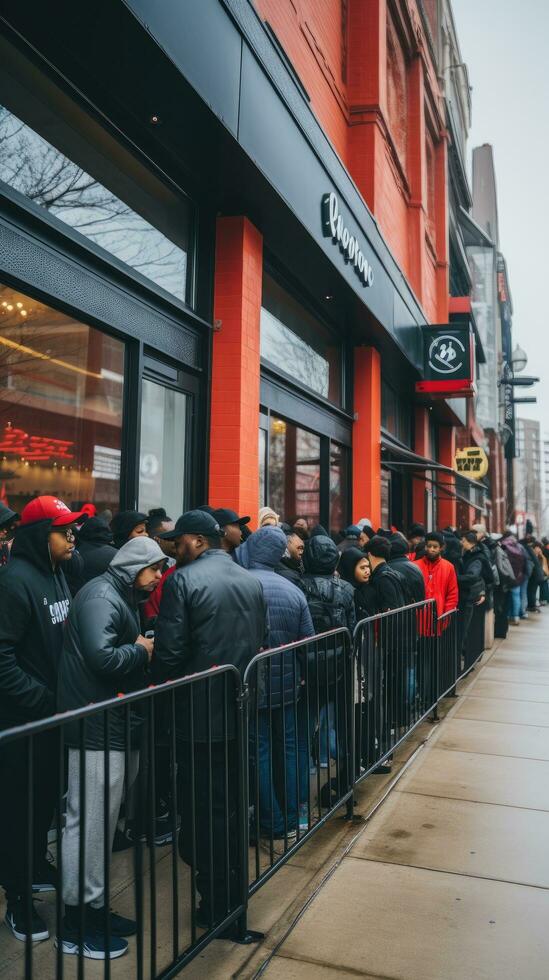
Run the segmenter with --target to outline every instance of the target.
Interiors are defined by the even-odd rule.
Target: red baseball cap
[[[53,496],[45,495],[31,500],[23,509],[21,513],[21,525],[26,525],[40,521],[51,520],[52,527],[63,527],[74,523],[89,515],[84,511],[76,512],[72,512],[63,501]]]

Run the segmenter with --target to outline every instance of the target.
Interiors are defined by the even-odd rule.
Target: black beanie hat
[[[129,536],[134,528],[139,524],[144,523],[146,524],[148,520],[148,515],[132,510],[128,510],[120,512],[113,517],[110,527],[113,535],[114,547],[119,548],[129,540]]]

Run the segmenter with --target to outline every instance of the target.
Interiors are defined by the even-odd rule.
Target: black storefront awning
[[[387,436],[382,435],[381,442],[381,461],[383,465],[390,469],[405,471],[411,471],[412,479],[414,470],[435,471],[440,475],[435,479],[424,476],[421,478],[433,484],[444,494],[476,508],[483,509],[472,500],[457,492],[454,487],[444,483],[442,477],[444,473],[459,479],[461,485],[481,492],[484,496],[488,493],[488,489],[484,484],[457,473],[451,468],[434,460],[418,455],[411,450],[395,442]]]

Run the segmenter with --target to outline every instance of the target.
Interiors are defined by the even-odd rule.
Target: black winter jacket
[[[137,604],[138,595],[133,588],[133,578],[124,574],[125,570],[108,569],[104,574],[95,578],[82,587],[73,601],[67,623],[59,677],[58,710],[63,711],[114,698],[120,693],[127,693],[145,687],[146,649],[135,641],[140,631]],[[104,722],[102,713],[89,717],[85,724],[85,747],[90,750],[102,749],[104,745]],[[125,714],[121,705],[119,710],[112,710],[110,724],[110,749],[125,750]],[[75,747],[79,746],[79,726],[75,724],[66,727],[65,741],[68,746]],[[139,723],[135,709],[132,713],[132,729],[134,733]]]
[[[402,580],[399,572],[384,561],[374,569],[371,575],[369,586],[374,591],[376,612],[383,612],[404,607],[406,603]]]
[[[193,562],[178,569],[166,579],[155,629],[155,654],[152,667],[155,682],[160,683],[226,664],[233,664],[242,675],[251,659],[262,649],[269,646],[268,620],[267,609],[261,584],[221,549],[208,549]],[[193,710],[194,732],[191,732],[191,703],[188,686],[182,686],[177,693],[177,708],[176,733],[179,738],[206,741],[210,731],[212,739],[219,740],[224,736],[224,714],[225,682],[228,696],[227,729],[229,736],[234,736],[235,705],[231,683],[222,676],[210,682],[210,707],[208,707],[208,682],[193,683]]]
[[[493,586],[494,578],[491,564],[483,548],[479,544],[469,551],[465,551],[460,561],[457,571],[458,584],[459,588],[460,606],[476,601]]]
[[[295,559],[291,558],[282,558],[275,570],[277,573],[291,582],[298,585],[301,580],[304,573],[304,566],[302,560]]]
[[[117,549],[114,546],[112,533],[108,525],[98,517],[92,517],[85,522],[78,534],[77,549],[82,559],[83,565],[79,581],[79,588],[92,579],[104,573],[117,553]]]
[[[413,563],[407,556],[408,547],[406,541],[399,535],[395,534],[391,538],[391,552],[388,564],[390,568],[398,572],[403,580],[405,599],[412,604],[425,600],[425,585],[423,575],[420,568]]]
[[[52,521],[47,520],[21,526],[17,529],[9,563],[0,569],[0,730],[55,714],[57,677],[63,642],[63,628],[69,609],[71,598],[61,567],[53,569],[50,557],[48,538]]]

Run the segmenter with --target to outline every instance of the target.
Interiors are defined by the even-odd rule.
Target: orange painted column
[[[375,348],[367,347],[355,347],[354,352],[354,406],[355,420],[353,428],[353,496],[352,509],[354,521],[364,518],[369,518],[374,528],[379,527],[381,522],[381,356]]]
[[[217,222],[214,315],[220,326],[213,340],[209,485],[209,502],[211,506],[232,508],[242,515],[251,515],[251,527],[257,527],[259,473],[258,435],[259,431],[260,367],[260,321],[262,290],[263,240],[259,231],[244,216],[220,217]]]
[[[412,498],[413,504],[412,523],[418,523],[425,524],[427,519],[426,506],[426,494],[432,492],[431,485],[425,479],[425,471],[417,471],[413,473],[412,488]],[[429,412],[425,406],[415,406],[415,434],[414,447],[417,454],[429,458],[431,454],[430,439]]]
[[[448,467],[452,468],[456,449],[455,427],[447,426],[440,426],[438,430],[439,457],[438,461]],[[456,525],[457,521],[456,501],[455,497],[449,497],[446,493],[440,492],[438,496],[438,524],[439,528]],[[452,474],[444,473],[439,473],[438,480],[450,492],[455,492],[455,478]]]

